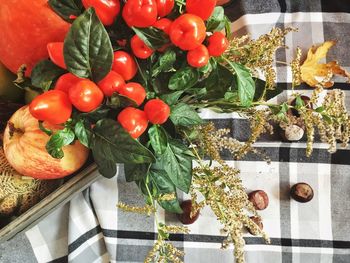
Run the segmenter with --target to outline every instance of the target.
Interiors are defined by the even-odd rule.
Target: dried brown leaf
[[[327,41],[318,47],[313,46],[309,49],[306,60],[300,68],[302,81],[306,83],[312,87],[317,87],[321,86],[327,88],[332,87],[335,83],[331,80],[334,75],[339,75],[348,78],[350,81],[350,73],[341,67],[336,61],[332,61],[327,63],[318,63],[321,59],[325,58],[330,48],[337,43],[334,41]]]

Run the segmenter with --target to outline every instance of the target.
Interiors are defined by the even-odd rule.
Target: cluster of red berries
[[[163,31],[169,36],[170,42],[158,50],[162,52],[173,44],[183,50],[187,51],[187,63],[193,67],[204,67],[208,62],[210,56],[220,56],[227,48],[228,42],[224,34],[218,31],[207,37],[206,27],[204,21],[210,17],[216,5],[216,0],[186,0],[186,12],[173,21],[165,17],[171,13],[175,5],[174,0],[128,0],[123,7],[122,16],[128,26],[144,28],[153,26]],[[72,106],[82,112],[91,112],[101,106],[105,97],[111,97],[115,92],[134,101],[138,106],[142,105],[146,97],[146,90],[137,82],[127,82],[134,78],[137,72],[137,65],[133,57],[127,52],[119,50],[114,52],[114,57],[112,69],[103,80],[96,83],[88,79],[82,79],[70,73],[63,74],[57,81],[54,89],[43,94],[34,99],[30,106],[30,112],[37,119],[55,124],[65,123],[72,115]],[[132,137],[137,138],[147,129],[148,121],[154,124],[161,124],[167,121],[170,114],[170,107],[160,99],[153,99],[145,103],[144,110],[131,107],[127,107],[120,112],[117,119],[124,128],[129,132]],[[120,11],[120,0],[82,0],[85,8],[94,7],[97,15],[103,24],[108,26],[113,24]],[[154,51],[143,42],[138,36],[134,35],[130,40],[130,46],[135,57],[145,59],[152,55]],[[60,67],[66,69],[63,53],[63,42],[48,43],[48,51],[51,61]],[[207,46],[202,45],[207,38]]]

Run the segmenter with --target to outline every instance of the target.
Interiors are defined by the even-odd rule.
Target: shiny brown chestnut
[[[183,213],[181,214],[177,214],[178,219],[184,224],[186,225],[194,223],[198,218],[199,216],[199,210],[192,218],[190,217],[192,206],[192,201],[190,200],[184,200],[180,205],[181,209],[182,207]]]
[[[266,209],[269,204],[269,200],[268,196],[265,191],[261,190],[257,190],[252,192],[248,195],[248,196],[250,203],[251,201],[255,208],[255,209],[259,210],[263,210]]]
[[[299,202],[305,203],[310,201],[313,199],[314,193],[313,189],[312,188],[309,184],[305,183],[297,183],[291,187],[290,194],[291,197],[295,200]]]

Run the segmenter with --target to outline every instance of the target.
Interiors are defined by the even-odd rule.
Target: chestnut
[[[269,204],[269,200],[268,196],[265,191],[261,190],[257,190],[252,192],[248,195],[248,197],[249,201],[253,204],[256,210],[262,210],[266,209]]]
[[[303,95],[299,97],[301,98],[301,99],[307,107],[308,108],[312,108],[312,104],[309,104],[310,100],[310,97]],[[297,117],[301,117],[300,116],[299,112],[295,109],[291,109],[292,116],[293,115]],[[291,106],[296,106],[296,99],[295,99],[291,102]]]
[[[305,183],[297,183],[291,187],[290,194],[291,197],[295,200],[299,202],[305,203],[310,201],[313,199],[314,193],[312,188],[309,184]]]
[[[198,218],[199,216],[199,210],[192,218],[190,217],[192,206],[192,201],[190,200],[184,200],[180,205],[181,209],[182,207],[183,213],[181,214],[177,214],[178,219],[184,224],[186,225],[194,223]]]
[[[297,125],[289,125],[284,131],[284,136],[286,140],[291,141],[298,141],[303,138],[304,133],[304,129],[301,127]]]
[[[255,216],[250,217],[250,218],[262,231],[263,227],[263,223],[261,217]],[[255,233],[252,229],[248,228],[247,227],[248,232],[252,235],[258,235],[258,233]]]

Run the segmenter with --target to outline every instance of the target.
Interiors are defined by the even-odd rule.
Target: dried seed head
[[[256,225],[260,230],[263,230],[263,224],[262,220],[260,216],[252,216],[254,217],[250,217],[250,218]],[[252,235],[259,235],[258,231],[256,231],[256,229],[251,228],[247,228],[248,232]]]

